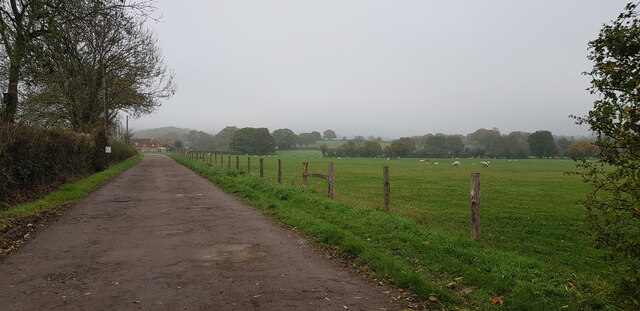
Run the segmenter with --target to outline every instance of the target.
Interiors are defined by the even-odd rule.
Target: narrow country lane
[[[162,155],[147,155],[140,164],[128,170],[72,208],[58,220],[50,224],[19,250],[0,259],[0,310],[11,310],[395,310],[400,308],[383,293],[385,288],[366,282],[338,264],[322,258],[299,236],[280,227],[267,217],[248,207],[181,165]]]

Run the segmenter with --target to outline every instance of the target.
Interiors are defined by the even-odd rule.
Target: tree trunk
[[[7,93],[3,97],[3,101],[5,101],[5,108],[2,114],[2,121],[8,123],[14,123],[17,110],[18,102],[18,84],[20,77],[20,70],[22,58],[20,50],[19,51],[20,47],[16,46],[14,53],[13,58],[10,63],[8,78],[8,89]]]

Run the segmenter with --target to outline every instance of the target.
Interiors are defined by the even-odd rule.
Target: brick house
[[[139,152],[166,152],[168,146],[157,141],[153,138],[144,138],[130,139],[130,144],[134,146]]]

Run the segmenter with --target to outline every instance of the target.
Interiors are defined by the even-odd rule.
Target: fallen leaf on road
[[[491,300],[492,304],[495,305],[502,305],[503,303],[503,297],[501,296],[497,297],[493,297]]]

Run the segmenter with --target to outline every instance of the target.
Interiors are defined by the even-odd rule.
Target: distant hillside
[[[175,136],[184,138],[190,131],[190,129],[173,127],[161,127],[163,128],[147,129],[141,130],[137,130],[133,132],[133,138],[148,138],[155,137],[155,138],[167,136]]]

